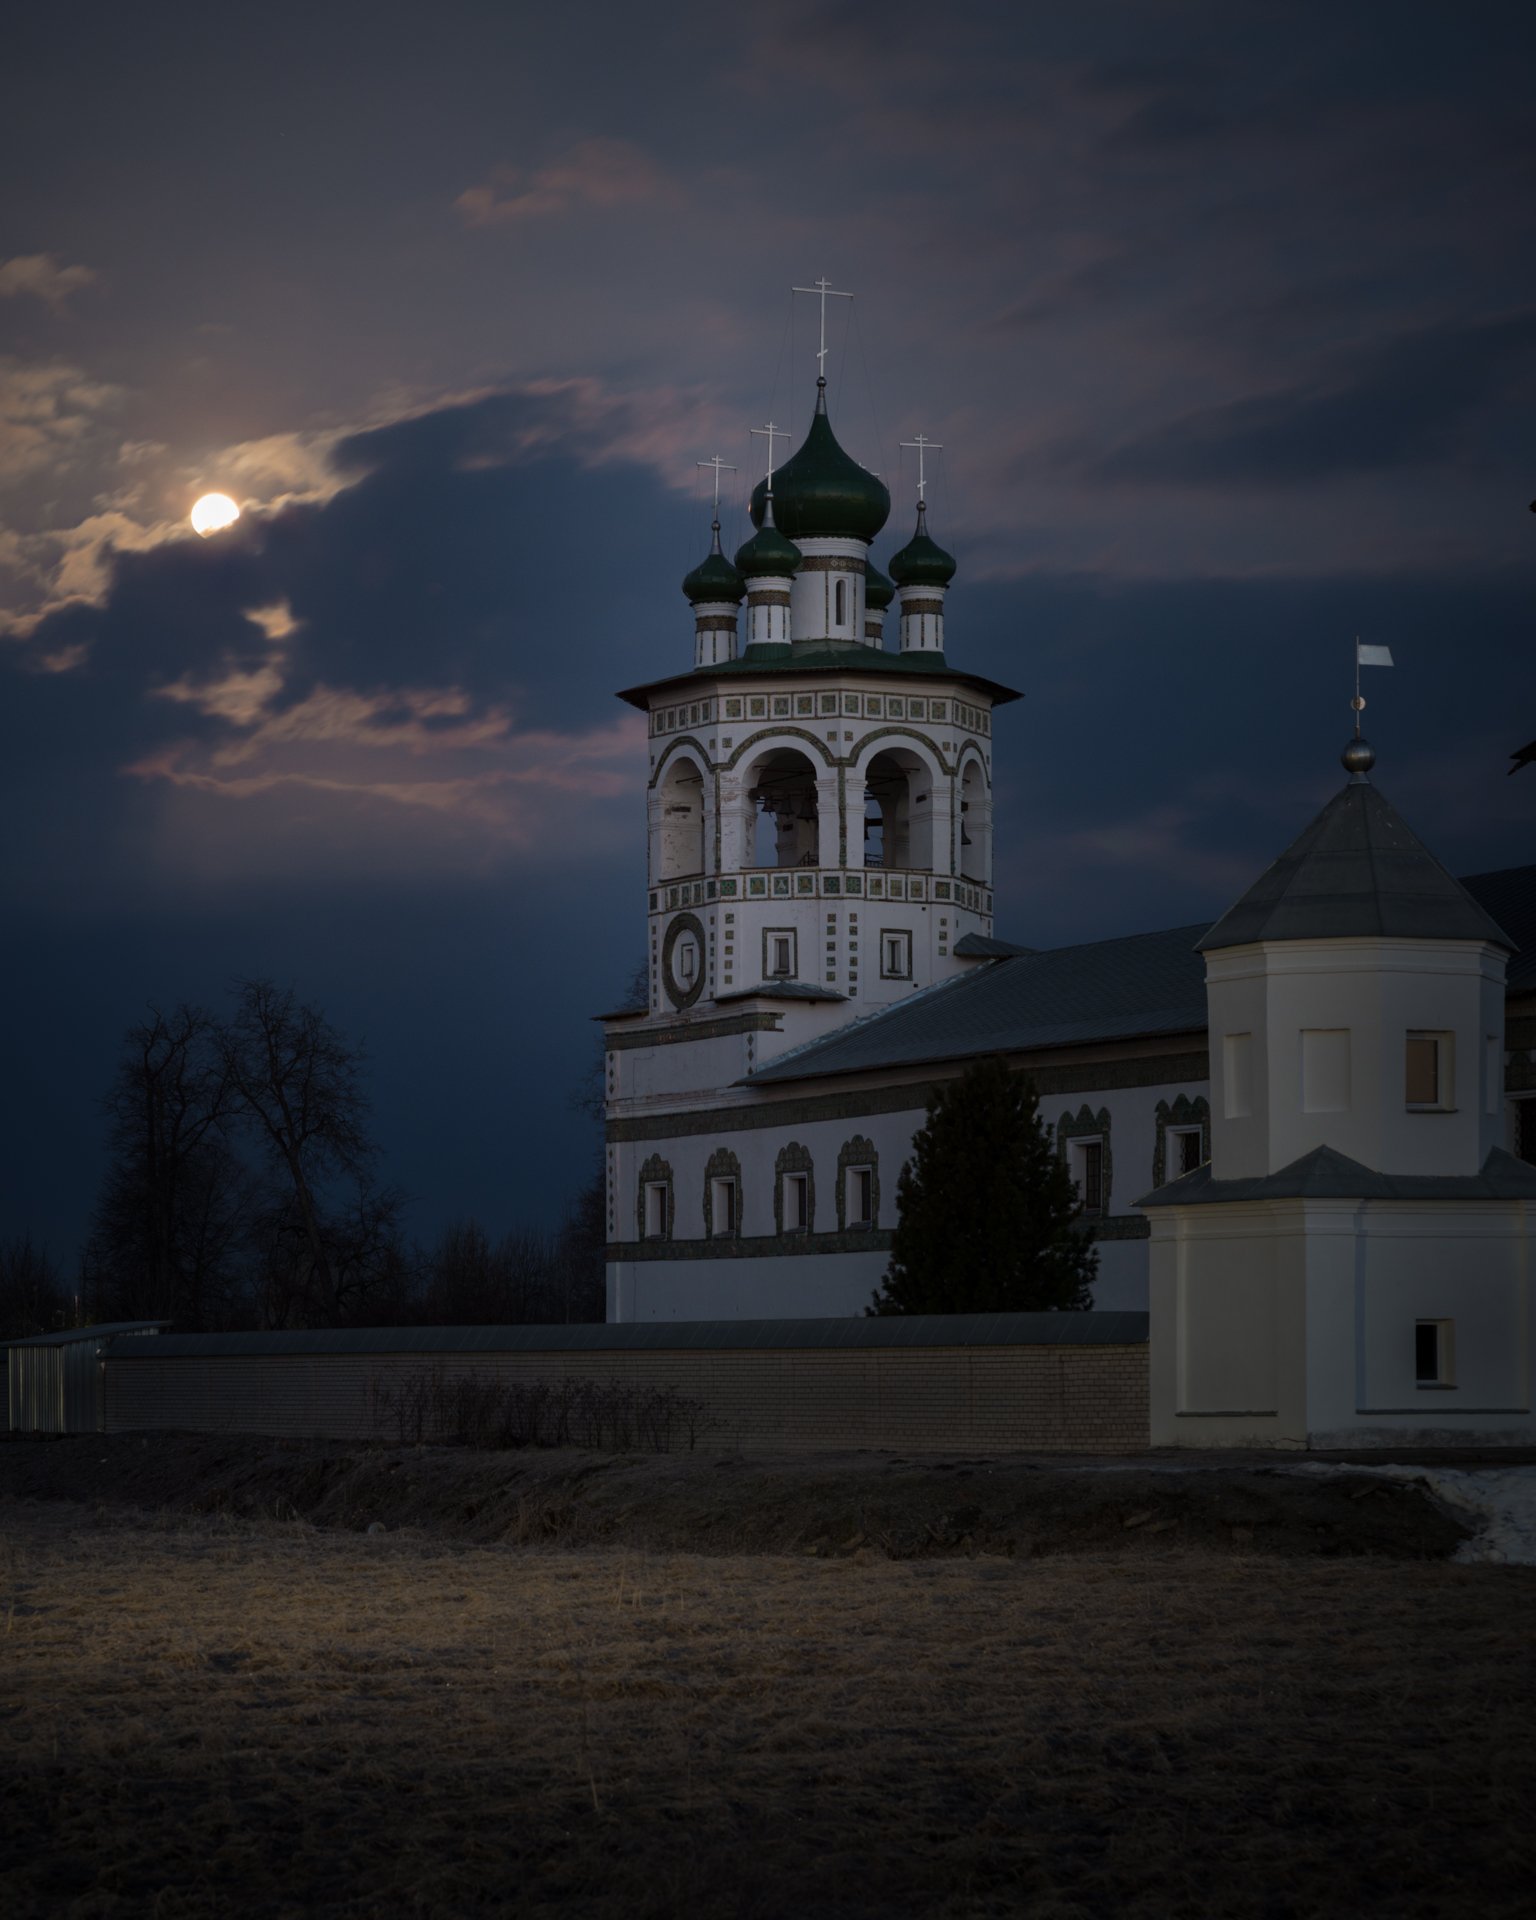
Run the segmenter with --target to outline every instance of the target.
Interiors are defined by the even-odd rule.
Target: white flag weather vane
[[[1355,642],[1355,692],[1351,703],[1355,717],[1355,738],[1360,738],[1360,715],[1366,704],[1360,693],[1360,667],[1365,666],[1390,667],[1394,665],[1390,648],[1386,645],[1362,643],[1357,636]]]

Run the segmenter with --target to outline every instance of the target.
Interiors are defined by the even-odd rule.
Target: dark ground
[[[1152,1458],[1095,1471],[1057,1459],[512,1455],[220,1438],[118,1437],[0,1444],[0,1889],[16,1920],[562,1915],[723,1920],[1006,1920],[1314,1920],[1525,1920],[1536,1863],[1529,1807],[1536,1760],[1535,1570],[1453,1564],[1463,1529],[1410,1484],[1285,1475],[1261,1457],[1179,1472]]]

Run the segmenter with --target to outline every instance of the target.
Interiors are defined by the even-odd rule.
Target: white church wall
[[[632,1261],[611,1263],[608,1268],[608,1322],[672,1320],[843,1318],[861,1315],[880,1283],[888,1256],[878,1251],[736,1258],[706,1258],[673,1262]]]

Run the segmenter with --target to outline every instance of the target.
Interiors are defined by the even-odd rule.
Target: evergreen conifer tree
[[[981,1061],[936,1091],[898,1184],[898,1215],[888,1268],[868,1314],[1007,1312],[1087,1308],[1099,1259],[1083,1222],[1076,1185],[1038,1116],[1038,1095],[1027,1077],[994,1058]]]

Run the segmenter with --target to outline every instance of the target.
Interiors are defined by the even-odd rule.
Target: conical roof
[[[947,587],[957,569],[954,557],[932,540],[927,531],[925,505],[920,501],[918,508],[916,530],[912,539],[892,557],[888,567],[892,578],[899,586],[920,585]]]
[[[1205,952],[1263,941],[1328,939],[1366,936],[1487,942],[1513,952],[1514,943],[1406,826],[1384,795],[1359,774],[1334,796],[1305,830],[1196,945]]]
[[[724,554],[720,542],[720,525],[717,519],[712,525],[712,546],[708,557],[686,575],[682,583],[682,591],[691,603],[718,602],[740,602],[745,591],[745,583],[740,572]]]
[[[773,477],[773,496],[779,528],[793,541],[810,537],[855,538],[870,542],[878,535],[890,512],[890,494],[882,482],[845,452],[834,436],[827,413],[824,380],[819,380],[816,407],[808,434],[799,449],[778,468]],[[750,507],[753,522],[761,526],[767,483],[763,480],[753,491]]]

